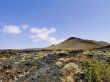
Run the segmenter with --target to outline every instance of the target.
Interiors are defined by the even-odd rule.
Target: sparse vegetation
[[[107,54],[110,53],[110,46],[105,46],[98,48],[91,49],[91,48],[84,49],[80,49],[76,48],[73,50],[73,46],[69,46],[72,45],[71,42],[74,42],[71,37],[71,40],[73,41],[66,42],[66,47],[69,43],[68,49],[65,49],[67,48],[63,46],[63,50],[61,49],[50,50],[44,49],[37,49],[39,50],[33,49],[15,50],[1,50],[0,53],[0,82],[82,82],[110,82],[110,55]],[[78,39],[78,41],[82,43],[82,42],[83,41]],[[92,42],[90,42],[86,44],[90,44]],[[88,41],[87,39],[86,43]],[[93,41],[92,43],[94,43]],[[54,47],[53,45],[52,47]],[[62,47],[61,45],[60,47]],[[81,47],[83,47],[82,45]],[[63,44],[64,46],[64,43]],[[90,45],[89,46],[90,48]],[[58,49],[58,46],[57,47]]]

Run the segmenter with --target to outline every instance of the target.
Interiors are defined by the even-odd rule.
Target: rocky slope
[[[86,78],[82,64],[82,62],[89,58],[94,58],[97,60],[99,60],[107,62],[107,58],[110,53],[110,46],[106,46],[106,47],[99,48],[88,50],[84,50],[66,51],[51,51],[35,50],[31,50],[27,52],[26,50],[4,50],[0,51],[0,82],[79,82],[83,81],[84,82],[88,82],[88,79]],[[105,81],[108,82],[110,81]],[[103,80],[102,82],[104,82]]]

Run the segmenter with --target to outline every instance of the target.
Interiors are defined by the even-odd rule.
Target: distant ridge
[[[110,45],[110,43],[105,42],[101,41],[88,40],[75,37],[71,37],[69,38],[63,42],[56,45],[51,46],[45,49],[56,50],[69,50],[82,49],[94,48],[98,48],[104,46]]]

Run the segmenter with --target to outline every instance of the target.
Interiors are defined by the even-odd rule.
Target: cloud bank
[[[38,43],[42,41],[43,43],[43,41],[49,44],[49,45],[56,44],[57,44],[63,41],[65,39],[58,39],[54,36],[51,35],[54,34],[57,30],[53,27],[48,28],[46,27],[35,27],[25,24],[27,25],[3,25],[3,27],[2,32],[7,34],[14,35],[20,35],[21,34],[22,36],[22,33],[26,32],[28,33],[25,33],[29,35],[30,39],[32,39],[33,42]]]

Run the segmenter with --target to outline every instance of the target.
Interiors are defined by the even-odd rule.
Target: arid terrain
[[[91,40],[86,40],[72,37],[57,45],[54,45],[47,48],[41,49],[21,49],[23,50],[18,49],[14,49],[0,50],[0,82],[110,82],[110,48],[109,43],[104,42],[100,42]]]

